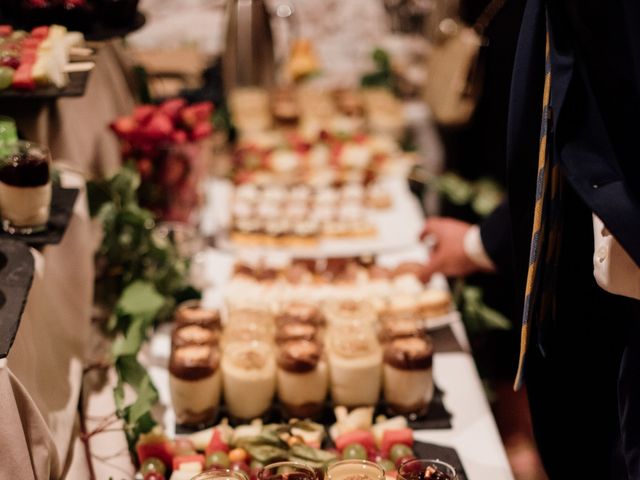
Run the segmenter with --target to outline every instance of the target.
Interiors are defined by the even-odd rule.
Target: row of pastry
[[[382,396],[390,413],[424,414],[428,409],[434,390],[432,372],[433,346],[422,325],[409,319],[380,319],[372,306],[362,302],[329,302],[322,310],[309,303],[294,302],[284,305],[276,312],[243,308],[228,308],[223,328],[218,312],[201,308],[198,303],[181,306],[176,313],[169,370],[172,401],[178,423],[193,425],[205,424],[213,421],[223,400],[230,416],[236,419],[246,420],[262,416],[270,410],[276,396],[286,417],[315,418],[323,411],[329,396],[335,404],[350,407],[376,405]]]

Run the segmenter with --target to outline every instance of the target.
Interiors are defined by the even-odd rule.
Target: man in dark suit
[[[520,33],[513,74],[508,125],[507,156],[508,200],[478,228],[450,219],[437,218],[427,221],[424,233],[434,235],[439,241],[425,274],[440,270],[449,275],[466,275],[481,269],[514,269],[517,295],[522,309],[529,262],[536,188],[545,65],[545,36],[550,33],[551,109],[547,147],[550,161],[559,166],[563,193],[558,208],[562,230],[557,263],[543,279],[541,290],[550,290],[555,308],[536,310],[526,351],[524,377],[529,397],[534,431],[543,462],[551,479],[609,478],[614,479],[640,479],[640,308],[637,300],[607,292],[594,280],[594,214],[598,216],[636,266],[640,265],[640,3],[636,0],[611,0],[603,3],[590,0],[528,0]],[[638,282],[638,275],[628,280]],[[613,265],[611,275],[617,274]]]

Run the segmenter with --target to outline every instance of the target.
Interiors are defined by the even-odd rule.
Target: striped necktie
[[[545,73],[537,175],[536,194],[529,260],[522,318],[520,353],[514,389],[518,390],[522,385],[526,353],[530,339],[532,323],[536,320],[539,324],[554,309],[555,274],[557,267],[561,230],[560,207],[561,181],[559,167],[550,159],[549,138],[552,116],[550,100],[551,75],[549,34],[547,29],[545,53]]]

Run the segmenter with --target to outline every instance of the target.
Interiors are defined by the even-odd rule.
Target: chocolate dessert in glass
[[[398,480],[459,480],[459,477],[454,467],[447,463],[436,459],[415,459],[403,463],[399,468],[397,476]]]
[[[45,230],[49,217],[51,201],[51,188],[50,169],[51,157],[48,149],[33,143],[18,141],[2,147],[0,154],[0,209],[2,216],[2,227],[4,231],[14,234],[31,234]]]
[[[301,463],[284,461],[267,465],[258,474],[258,480],[316,480],[316,472],[310,467]]]

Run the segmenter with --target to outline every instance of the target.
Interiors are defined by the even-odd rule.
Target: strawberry
[[[176,144],[182,144],[186,143],[187,139],[187,133],[183,130],[178,129],[173,131],[172,137],[172,141]]]
[[[142,125],[146,123],[150,119],[157,110],[156,106],[150,105],[142,105],[134,107],[133,116],[136,122]]]
[[[142,179],[146,179],[150,178],[153,172],[153,166],[152,161],[148,158],[145,157],[138,159],[136,163],[137,169],[140,174]]]
[[[177,121],[181,110],[186,105],[186,101],[181,98],[177,98],[164,101],[159,107],[159,111],[160,111],[170,117],[174,122]]]
[[[142,129],[142,132],[145,137],[152,140],[164,140],[170,138],[174,130],[173,124],[168,116],[163,113],[157,112],[156,111],[150,119]]]
[[[199,123],[194,126],[191,131],[191,139],[195,141],[200,140],[207,137],[211,134],[212,130],[212,125],[207,121]]]
[[[4,25],[0,25],[0,37],[5,37],[9,36],[13,32],[13,28],[11,25],[3,24]]]
[[[120,117],[110,124],[110,128],[120,137],[125,139],[130,137],[136,128],[137,124],[135,120],[131,117]]]
[[[210,102],[199,102],[183,108],[180,113],[180,118],[185,125],[189,127],[194,127],[198,123],[208,120],[213,110],[213,104]]]

